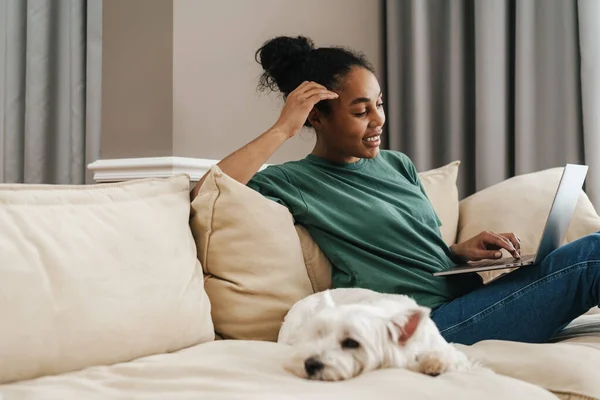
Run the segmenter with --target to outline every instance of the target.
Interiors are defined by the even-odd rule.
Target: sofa
[[[48,185],[0,184],[0,396],[3,400],[30,399],[366,399],[445,399],[600,399],[600,315],[597,308],[575,320],[549,343],[531,344],[489,339],[470,346],[454,345],[489,368],[494,372],[447,373],[435,378],[401,369],[377,370],[343,382],[309,381],[293,376],[282,367],[293,350],[275,341],[284,315],[297,300],[331,287],[331,264],[304,228],[295,224],[287,209],[231,179],[214,165],[196,198],[189,202],[190,177],[186,175],[90,185]],[[442,223],[441,234],[448,245],[486,230],[515,232],[521,237],[523,254],[534,251],[562,171],[559,167],[513,177],[460,200],[457,191],[458,161],[418,174]],[[600,230],[600,218],[582,190],[565,242]],[[510,271],[480,273],[486,283]]]

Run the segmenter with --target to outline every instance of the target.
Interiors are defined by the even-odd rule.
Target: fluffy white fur
[[[300,377],[317,380],[332,381],[349,379],[362,373],[382,368],[404,368],[433,376],[452,371],[465,371],[482,368],[478,364],[468,359],[466,355],[444,340],[436,326],[429,316],[430,309],[418,305],[412,298],[402,295],[381,294],[367,289],[334,289],[312,295],[296,303],[287,314],[279,333],[278,342],[292,345],[295,353],[286,366],[287,370]]]

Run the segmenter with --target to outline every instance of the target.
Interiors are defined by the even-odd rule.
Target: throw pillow
[[[76,370],[95,365],[105,365],[128,361],[144,356],[174,351],[196,344],[213,340],[214,331],[210,316],[210,304],[203,287],[203,277],[189,225],[189,177],[182,175],[167,179],[146,179],[122,183],[91,185],[48,185],[0,184],[0,383],[28,379]]]
[[[460,161],[455,161],[441,167],[425,171],[418,174],[427,195],[442,223],[441,229],[441,233],[445,243],[449,246],[456,243],[459,214],[459,201],[457,183],[458,170],[460,165]]]
[[[198,257],[201,261],[206,276],[205,285],[212,307],[212,316],[217,334],[226,339],[276,340],[284,316],[294,303],[312,293],[314,289],[308,276],[299,237],[288,209],[229,177],[215,165],[208,174],[197,196],[192,203],[192,217],[190,222],[198,248]]]

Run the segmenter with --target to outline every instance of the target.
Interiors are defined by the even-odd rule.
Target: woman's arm
[[[278,148],[290,137],[289,133],[274,127],[265,132],[248,144],[221,160],[217,165],[224,173],[241,183],[246,184]],[[201,186],[206,178],[206,173],[197,183],[192,192],[192,199],[196,197]]]
[[[289,95],[279,118],[271,128],[243,147],[226,157],[217,164],[224,173],[241,183],[246,184],[279,147],[288,139],[294,136],[302,127],[315,104],[322,100],[331,100],[337,98],[337,94],[328,90],[323,86],[314,82],[304,82],[293,91]],[[196,197],[207,175],[206,173],[198,182],[192,191],[191,196],[192,200]]]

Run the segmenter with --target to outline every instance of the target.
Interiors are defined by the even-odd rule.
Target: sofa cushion
[[[565,341],[576,338],[587,337],[592,335],[596,335],[600,341],[600,313],[596,312],[597,308],[595,310],[579,317],[572,321],[557,334],[552,337],[551,341],[554,342]]]
[[[535,254],[563,169],[560,167],[516,176],[482,190],[460,201],[460,214],[457,240],[461,242],[487,230],[499,233],[506,232],[514,232],[521,240],[521,254]],[[566,235],[565,244],[586,235],[600,230],[600,218],[586,194],[582,191]],[[479,273],[486,283],[500,275],[514,270],[498,270]]]
[[[600,352],[597,348],[578,345],[524,345],[502,342],[477,344],[466,349],[470,354],[478,356],[493,369],[501,373],[470,372],[466,373],[450,373],[432,377],[400,369],[389,369],[374,371],[346,381],[332,383],[300,379],[285,371],[283,365],[292,352],[288,346],[267,342],[226,340],[199,345],[170,354],[152,356],[109,367],[94,367],[74,373],[2,386],[0,390],[8,398],[53,398],[98,399],[112,398],[190,400],[195,399],[255,399],[262,398],[285,399],[334,399],[355,400],[368,398],[385,400],[390,399],[484,399],[488,400],[505,399],[549,400],[559,398],[566,400],[587,400],[600,397],[600,382],[596,381],[599,360],[591,357]]]
[[[533,344],[492,340],[480,342],[472,346],[455,345],[472,357],[491,367],[496,373],[528,382],[551,391],[560,398],[567,399],[600,399],[600,381],[597,376],[600,369],[600,337],[597,332],[594,336],[580,337],[578,341],[547,344]]]
[[[214,332],[210,316],[210,304],[203,287],[202,272],[189,226],[189,178],[183,175],[167,179],[149,179],[123,183],[82,186],[0,184],[0,383],[79,369],[88,366],[121,362],[147,355],[172,351],[214,339]]]
[[[324,253],[312,238],[307,230],[300,225],[295,225],[296,230],[300,240],[304,262],[307,270],[307,274],[311,283],[313,291],[310,294],[323,291],[332,287],[332,267],[330,262]]]
[[[198,248],[198,257],[201,261],[206,276],[205,287],[212,304],[212,315],[216,332],[225,339],[276,340],[282,320],[289,309],[297,301],[313,292],[304,261],[299,237],[288,209],[229,177],[215,165],[208,174],[197,196],[192,202],[192,216],[190,222]]]
[[[459,216],[459,200],[457,184],[457,179],[460,161],[454,161],[446,165],[433,169],[418,173],[419,178],[432,205],[442,222],[441,233],[445,243],[449,246],[456,242]]]

